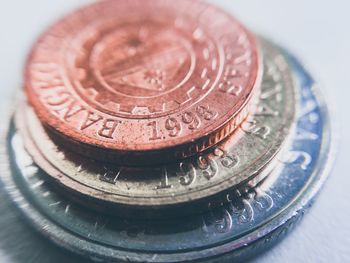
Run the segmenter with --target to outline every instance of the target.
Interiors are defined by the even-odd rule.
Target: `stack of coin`
[[[229,14],[209,4],[193,0],[135,0],[131,1],[108,0],[95,3],[70,14],[48,29],[35,44],[26,63],[24,83],[25,99],[20,100],[9,129],[4,134],[3,152],[7,156],[1,178],[10,196],[34,226],[58,245],[96,261],[121,262],[229,262],[246,259],[273,245],[287,233],[308,207],[328,174],[333,152],[331,132],[327,109],[314,85],[313,79],[297,60],[284,50],[264,38],[256,36]]]

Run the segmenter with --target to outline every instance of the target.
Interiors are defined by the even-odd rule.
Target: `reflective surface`
[[[336,168],[312,211],[304,220],[302,225],[284,242],[274,249],[260,256],[256,262],[262,263],[281,262],[300,262],[308,258],[310,262],[330,261],[335,262],[348,262],[350,258],[350,252],[347,245],[350,241],[349,208],[350,193],[348,189],[349,184],[348,165],[350,142],[350,137],[345,135],[350,133],[348,110],[349,89],[345,88],[350,79],[347,66],[350,58],[350,39],[347,33],[347,26],[350,22],[348,12],[350,3],[342,0],[328,1],[304,0],[287,1],[282,3],[278,0],[253,0],[249,1],[241,0],[232,1],[224,0],[213,0],[214,4],[222,5],[228,11],[236,15],[242,21],[257,32],[273,38],[295,52],[312,70],[316,74],[322,85],[321,89],[328,99],[332,96],[336,98],[336,106],[339,110],[336,115],[331,113],[332,121],[336,118],[343,119],[342,126],[343,133],[341,152],[337,162]],[[21,81],[18,75],[23,68],[22,64],[26,54],[36,36],[59,17],[72,9],[90,1],[87,0],[65,0],[57,1],[35,0],[29,1],[14,0],[4,3],[4,7],[0,11],[0,30],[3,34],[0,67],[0,71],[5,73],[0,75],[1,89],[1,113],[5,112],[6,106],[13,104],[13,91],[19,89]],[[30,261],[41,262],[77,262],[66,257],[60,261],[63,253],[59,257],[48,248],[47,242],[33,237],[30,227],[22,223],[14,214],[15,210],[12,206],[6,207],[3,197],[0,201],[2,214],[0,218],[2,226],[0,248],[0,259],[6,262],[26,262]],[[48,251],[52,253],[52,257],[47,256]]]
[[[297,132],[290,150],[281,160],[280,168],[275,171],[270,177],[254,190],[249,189],[231,204],[221,210],[177,222],[165,221],[157,222],[157,227],[152,227],[153,223],[148,222],[108,220],[108,217],[97,217],[86,210],[67,203],[49,188],[27,154],[18,158],[15,164],[19,169],[19,174],[14,174],[26,195],[30,196],[31,203],[22,198],[15,198],[23,194],[14,188],[11,174],[4,174],[3,179],[10,193],[25,214],[37,225],[38,229],[45,229],[44,234],[52,237],[63,246],[81,253],[87,253],[100,257],[115,257],[118,250],[117,256],[122,258],[158,261],[204,258],[221,255],[233,248],[244,247],[244,251],[250,255],[257,251],[259,246],[245,246],[256,240],[263,240],[280,227],[303,211],[315,195],[329,172],[329,163],[327,159],[332,152],[330,144],[328,117],[325,106],[315,96],[316,91],[312,92],[313,81],[300,65],[293,62],[293,68],[301,83],[301,107],[298,124]],[[15,154],[24,154],[23,147],[19,135],[11,134],[10,141]],[[135,249],[140,252],[129,252],[124,255],[125,244],[128,240],[127,249]],[[168,242],[172,239],[162,239],[170,232],[177,242]],[[233,251],[233,256],[244,256],[242,252]],[[276,239],[283,234],[283,230],[271,239]],[[200,252],[192,250],[196,248],[202,248]],[[141,241],[147,240],[151,241],[146,243]],[[73,232],[66,232],[68,228]],[[109,247],[102,246],[109,243]],[[264,246],[270,243],[265,241]]]
[[[255,37],[236,20],[219,9],[201,1],[181,0],[175,3],[168,0],[137,0],[133,1],[109,0],[96,2],[67,15],[47,30],[35,44],[27,60],[24,76],[24,86],[29,101],[41,121],[55,132],[61,145],[87,156],[102,160],[110,159],[115,163],[135,165],[141,163],[165,162],[194,155],[221,141],[234,131],[252,108],[259,93],[261,65]]]
[[[62,149],[54,144],[30,109],[25,106],[17,112],[17,124],[25,139],[26,148],[41,168],[70,191],[79,191],[85,197],[89,198],[89,206],[92,198],[118,204],[132,205],[138,208],[163,207],[173,204],[187,204],[220,194],[221,199],[226,199],[228,190],[254,178],[255,184],[265,177],[274,164],[273,158],[289,143],[290,136],[294,133],[295,113],[298,107],[297,101],[298,83],[294,80],[287,62],[272,45],[261,39],[261,44],[263,49],[265,73],[263,79],[261,98],[256,115],[248,118],[232,136],[207,153],[185,161],[172,163],[168,165],[142,168],[115,166],[106,163],[94,162],[89,159],[80,157]],[[82,203],[87,204],[83,198]]]

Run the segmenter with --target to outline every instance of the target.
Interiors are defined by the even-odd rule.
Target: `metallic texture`
[[[228,14],[203,2],[186,0],[173,1],[167,0],[108,0],[95,3],[70,14],[54,25],[39,39],[33,48],[27,62],[25,72],[25,88],[30,102],[42,122],[53,131],[59,143],[82,154],[98,159],[133,165],[172,161],[176,158],[185,158],[205,150],[224,139],[236,129],[252,109],[259,94],[261,65],[256,40],[241,24]]]
[[[293,78],[293,74],[284,57],[271,44],[261,40],[263,51],[265,72],[263,78],[260,100],[255,114],[250,116],[230,137],[204,154],[191,159],[162,166],[146,167],[133,167],[117,166],[105,163],[95,162],[63,149],[54,144],[31,109],[24,105],[17,111],[17,126],[23,136],[27,149],[39,166],[56,182],[63,186],[74,199],[90,207],[119,214],[120,209],[125,213],[126,206],[131,214],[134,209],[137,214],[140,209],[147,210],[141,215],[154,217],[159,215],[178,214],[180,209],[184,212],[196,212],[229,200],[232,189],[248,181],[255,184],[262,180],[274,166],[273,160],[283,147],[288,145],[290,136],[294,133],[295,115],[298,105],[296,94],[298,90],[298,84]],[[190,206],[193,208],[183,210],[182,206]],[[169,208],[166,214],[163,210]],[[178,209],[174,209],[175,204]],[[155,213],[158,209],[162,210]]]
[[[120,262],[176,262],[196,260],[203,262],[229,262],[251,256],[270,246],[277,240],[283,237],[299,220],[304,212],[308,208],[330,172],[330,167],[334,151],[327,108],[320,97],[312,78],[296,60],[288,54],[283,54],[288,60],[300,84],[300,107],[297,125],[297,131],[287,152],[280,157],[278,166],[267,178],[254,188],[248,186],[242,190],[225,206],[207,213],[181,219],[165,220],[120,219],[99,214],[69,201],[48,183],[44,174],[25,151],[21,137],[11,125],[10,131],[1,133],[1,180],[9,195],[23,213],[40,232],[58,245],[83,256],[97,261]]]

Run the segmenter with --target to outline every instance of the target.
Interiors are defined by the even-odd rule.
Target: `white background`
[[[350,262],[350,146],[350,120],[349,116],[350,102],[350,2],[345,0],[263,0],[211,0],[215,4],[224,6],[228,10],[233,13],[249,27],[260,34],[267,36],[288,48],[301,58],[317,77],[323,88],[323,93],[332,103],[336,110],[332,117],[340,123],[341,137],[340,149],[334,171],[319,199],[309,214],[305,218],[300,226],[285,240],[272,250],[259,257],[255,262]],[[85,0],[14,0],[8,1],[0,0],[0,101],[2,106],[6,103],[11,102],[11,94],[20,87],[22,78],[22,68],[25,57],[31,44],[42,30],[59,17],[71,9],[89,1]],[[0,262],[4,261],[9,251],[0,249]],[[0,220],[2,216],[0,211]]]

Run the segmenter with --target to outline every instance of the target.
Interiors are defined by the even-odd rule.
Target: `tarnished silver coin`
[[[230,199],[229,191],[233,188],[254,178],[257,183],[266,176],[269,171],[268,166],[281,149],[283,145],[288,143],[295,121],[297,85],[293,78],[292,73],[284,57],[266,41],[261,40],[265,70],[263,80],[261,97],[256,115],[249,117],[229,139],[218,145],[206,154],[184,161],[157,167],[118,167],[108,164],[101,164],[61,149],[51,140],[32,110],[28,106],[24,106],[17,114],[17,121],[19,129],[24,138],[27,149],[41,169],[45,170],[47,173],[85,205],[106,208],[93,202],[95,200],[118,205],[127,206],[132,209],[151,208],[153,217],[155,209],[172,205],[189,205],[195,201],[202,202],[203,206],[214,202],[214,196],[218,196],[218,200],[225,199]]]
[[[13,125],[1,134],[1,170],[0,177],[4,187],[13,201],[36,228],[56,244],[78,254],[96,261],[121,262],[178,262],[189,261],[212,262],[231,262],[251,256],[269,247],[287,233],[299,220],[314,198],[324,182],[330,171],[334,151],[327,109],[319,96],[313,80],[299,63],[288,55],[284,55],[289,61],[294,73],[298,77],[301,100],[296,132],[286,153],[280,156],[275,170],[254,188],[246,187],[244,191],[236,192],[230,203],[223,207],[209,212],[180,219],[145,220],[139,219],[123,219],[94,212],[70,201],[63,195],[52,188],[45,174],[24,149],[23,139]]]

